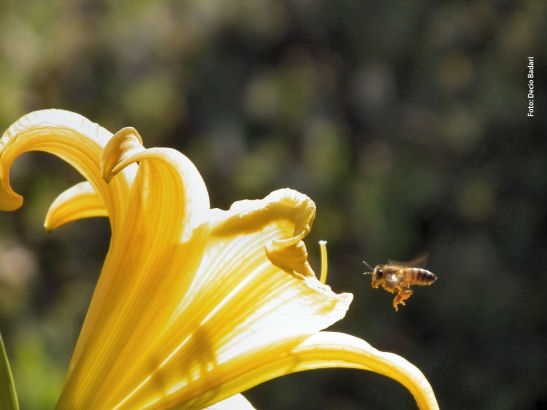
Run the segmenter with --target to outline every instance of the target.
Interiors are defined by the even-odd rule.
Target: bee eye
[[[383,269],[377,269],[376,274],[378,277],[382,277],[383,275]]]

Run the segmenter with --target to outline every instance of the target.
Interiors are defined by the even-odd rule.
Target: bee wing
[[[387,262],[391,265],[396,265],[408,267],[414,267],[421,268],[425,267],[427,260],[429,255],[426,253],[424,253],[407,262],[402,262],[391,260]]]

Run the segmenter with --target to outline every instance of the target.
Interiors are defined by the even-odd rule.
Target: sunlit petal
[[[207,406],[207,410],[254,410],[255,408],[244,396],[240,394],[235,395],[230,397],[222,401],[208,407]]]
[[[137,131],[131,127],[126,127],[114,134],[106,146],[102,156],[100,165],[102,173],[102,177],[108,182],[112,179],[112,177],[129,164],[136,161],[132,158],[137,154],[145,150],[142,144],[142,139]]]
[[[47,230],[53,230],[64,224],[77,220],[91,217],[108,216],[108,214],[102,199],[89,182],[83,182],[73,186],[65,191],[57,197],[50,207],[48,211],[44,225]]]
[[[372,371],[389,377],[399,382],[407,388],[414,397],[419,408],[435,410],[439,408],[433,391],[428,381],[419,369],[405,359],[393,353],[379,351],[363,340],[347,334],[331,332],[320,332],[309,338],[292,353],[300,359],[297,371],[339,367],[354,368]]]
[[[257,361],[243,360],[233,368],[232,378],[225,389],[247,389],[265,381],[294,372],[324,368],[352,368],[373,371],[396,380],[406,387],[414,397],[419,409],[439,409],[434,394],[428,381],[419,369],[398,355],[377,350],[361,339],[343,333],[327,332],[320,332],[311,336],[296,347],[287,349],[279,348],[283,353],[277,354],[270,352]]]
[[[6,130],[0,141],[0,209],[9,211],[19,208],[23,202],[22,197],[11,189],[9,177],[11,164],[21,154],[31,151],[42,151],[51,153],[63,159],[80,172],[102,199],[107,213],[111,216],[125,214],[127,207],[127,195],[136,167],[124,169],[124,175],[111,184],[107,184],[101,177],[99,166],[104,146],[112,136],[110,132],[80,115],[68,111],[51,109],[32,112],[22,117]]]
[[[351,294],[337,295],[317,280],[306,263],[302,263],[305,248],[298,239],[307,231],[314,214],[314,204],[305,196],[289,189],[275,192],[263,200],[237,202],[230,211],[215,211],[211,231],[198,263],[187,257],[182,243],[172,250],[170,264],[163,259],[155,261],[159,266],[130,263],[134,256],[124,262],[133,273],[147,269],[146,275],[155,278],[155,295],[150,295],[150,285],[143,287],[146,297],[139,298],[130,310],[136,317],[123,350],[117,351],[108,363],[107,372],[101,373],[95,367],[93,374],[99,373],[109,390],[92,389],[95,395],[89,401],[101,396],[102,403],[110,403],[116,408],[169,408],[184,403],[193,406],[204,407],[236,392],[224,393],[222,385],[231,375],[224,372],[230,362],[237,362],[251,350],[259,357],[281,339],[285,347],[289,338],[295,346],[308,336],[343,317],[351,300]],[[286,265],[290,273],[280,269],[268,260],[268,246],[282,254],[285,249],[293,249]],[[165,307],[173,299],[178,305],[164,323],[158,311],[150,317],[152,328],[147,319],[149,312],[157,310],[154,297],[159,297]],[[179,294],[173,279],[181,268],[193,280]],[[113,322],[103,333],[119,332],[121,324]],[[85,370],[96,365],[92,363],[78,366]],[[132,321],[132,317],[127,314],[123,322]],[[95,360],[98,356],[94,353],[89,355]],[[192,249],[200,245],[192,242]],[[142,353],[135,359],[135,351]],[[186,283],[183,275],[179,282]]]
[[[222,366],[224,371],[231,374],[223,388],[226,393],[239,391],[248,389],[268,380],[291,373],[324,368],[351,368],[372,371],[389,377],[399,382],[406,387],[413,396],[420,409],[435,410],[439,408],[432,389],[426,378],[419,369],[398,355],[377,350],[361,339],[343,333],[327,332],[318,332],[299,343],[295,343],[295,339],[271,345],[269,349],[261,351],[259,355],[251,350],[237,360]]]
[[[109,144],[104,153],[111,159],[103,162],[104,166],[117,167],[122,163],[127,166],[139,160],[139,168],[130,193],[129,202],[133,205],[127,211],[124,224],[116,224],[120,230],[113,230],[112,243],[72,360],[68,378],[59,406],[68,409],[81,402],[88,402],[90,407],[113,407],[125,397],[128,388],[133,389],[150,370],[150,366],[163,358],[151,350],[172,326],[173,315],[191,284],[202,257],[209,229],[208,219],[209,211],[208,195],[201,177],[191,162],[179,152],[168,149],[136,149],[133,156],[123,155],[118,162],[112,152],[126,153],[113,144]],[[118,143],[127,145],[127,138],[117,138]],[[129,371],[133,367],[141,368],[141,372],[136,374]],[[119,177],[112,175],[112,183]],[[130,139],[135,138],[128,133]]]

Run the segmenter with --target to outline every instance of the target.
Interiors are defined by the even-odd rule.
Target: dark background
[[[170,146],[187,154],[203,174],[214,207],[227,208],[234,200],[263,197],[276,188],[292,187],[311,196],[317,204],[317,218],[307,242],[313,266],[319,271],[317,240],[329,241],[329,284],[337,291],[353,292],[355,299],[346,318],[333,328],[361,337],[380,349],[398,353],[419,367],[430,380],[442,409],[547,409],[547,297],[547,159],[545,112],[547,9],[543,1],[407,1],[321,0],[55,1],[3,0],[0,5],[0,126],[2,130],[30,110],[55,107],[79,112],[113,132],[129,124],[139,130],[147,146]],[[27,201],[21,211],[0,215],[0,326],[13,366],[22,409],[52,409],[107,248],[110,233],[107,221],[96,219],[78,222],[47,235],[41,225],[51,199],[81,178],[65,164],[46,154],[27,154],[16,162],[11,182]],[[338,369],[295,374],[256,387],[245,395],[260,409],[410,409],[416,406],[407,391],[392,380],[370,373]],[[432,287],[420,289],[397,314],[391,307],[392,295],[370,288],[370,280],[361,276],[363,258],[373,265],[390,259],[405,260],[425,251],[430,255],[428,267],[440,277]],[[528,119],[527,56],[535,59],[535,117]]]

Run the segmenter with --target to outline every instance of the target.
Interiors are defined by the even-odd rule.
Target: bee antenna
[[[373,269],[367,262],[363,260],[363,262],[368,269],[371,271],[368,272],[363,273],[366,275],[367,274],[371,274],[373,270]]]

